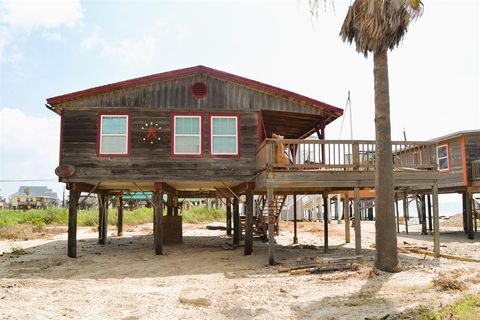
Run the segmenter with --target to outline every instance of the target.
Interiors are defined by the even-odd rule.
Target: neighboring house
[[[50,189],[44,186],[21,186],[17,192],[11,196],[11,205],[14,209],[27,210],[29,209],[48,208],[57,206],[59,202],[57,194]]]
[[[8,204],[6,199],[5,197],[1,197],[0,195],[0,209],[4,209],[8,208]]]
[[[464,230],[468,233],[469,238],[473,238],[473,233],[474,225],[476,228],[474,209],[475,205],[474,196],[475,193],[480,193],[480,130],[470,130],[457,132],[433,139],[431,140],[436,143],[436,153],[438,164],[439,177],[438,182],[439,189],[441,193],[461,193],[463,197]]]

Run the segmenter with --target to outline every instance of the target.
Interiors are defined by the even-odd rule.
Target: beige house
[[[18,192],[12,195],[11,200],[11,204],[14,209],[19,209],[24,210],[38,208],[46,208],[53,207],[58,205],[58,199],[57,194],[50,189],[44,186],[20,186]]]

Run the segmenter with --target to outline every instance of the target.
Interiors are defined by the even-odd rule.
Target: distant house
[[[433,139],[432,140],[436,145],[436,154],[439,174],[438,181],[438,186],[441,193],[461,193],[463,196],[463,205],[464,227],[465,231],[469,234],[469,238],[473,238],[473,225],[476,227],[474,210],[471,208],[475,208],[474,193],[480,193],[480,130],[470,130],[457,132],[444,136]]]
[[[18,209],[25,210],[37,208],[47,208],[57,206],[59,201],[58,200],[57,194],[50,189],[44,186],[20,186],[18,192],[17,192],[11,196],[11,204],[14,209]]]

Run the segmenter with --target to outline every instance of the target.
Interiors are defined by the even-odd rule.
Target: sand
[[[90,228],[79,228],[78,259],[71,259],[66,256],[66,233],[46,239],[23,241],[0,241],[0,319],[325,319],[362,319],[393,314],[421,305],[438,308],[472,292],[480,292],[480,264],[442,259],[436,260],[422,255],[400,254],[403,271],[395,274],[372,272],[374,249],[369,247],[374,241],[374,222],[362,222],[362,241],[364,260],[359,270],[295,276],[288,273],[278,273],[277,268],[266,265],[268,257],[267,244],[255,239],[253,256],[244,256],[242,247],[232,250],[224,250],[221,245],[230,240],[223,231],[207,230],[204,225],[184,225],[184,243],[180,245],[166,245],[166,255],[156,257],[153,252],[151,229],[149,225],[128,228],[123,237],[114,237],[112,229],[107,245],[96,245],[96,233]],[[292,223],[283,223],[277,242],[276,259],[280,265],[289,266],[310,261],[317,257],[354,256],[353,229],[352,242],[346,245],[343,236],[344,225],[332,220],[329,228],[331,232],[329,254],[322,253],[323,236],[321,223],[300,223],[298,236],[301,246],[292,245]],[[467,256],[480,259],[480,241],[467,240],[463,232],[451,230],[441,235],[443,253]],[[467,291],[436,291],[431,280],[443,273],[450,274],[467,283]],[[410,236],[402,232],[399,236],[399,243],[407,242],[414,245],[433,247],[432,235],[420,236],[418,225],[412,224]],[[12,247],[23,247],[30,253],[18,256],[9,253]]]

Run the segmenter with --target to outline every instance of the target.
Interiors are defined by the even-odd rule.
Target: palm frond
[[[356,0],[349,8],[340,31],[340,35],[343,41],[350,43],[355,42],[356,50],[367,56],[369,52],[385,52],[398,46],[408,29],[410,22],[419,17],[423,11],[423,3],[419,0]]]

